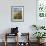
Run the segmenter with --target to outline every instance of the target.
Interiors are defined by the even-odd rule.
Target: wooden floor
[[[15,46],[16,45],[14,41],[14,43],[10,42],[10,44],[9,42],[7,46]],[[37,46],[37,43],[32,43],[34,42],[30,43],[30,46]],[[0,46],[5,46],[3,41],[2,44],[0,41]],[[46,46],[46,43],[43,43],[45,44],[40,46]],[[21,44],[21,46],[22,46],[22,45]],[[25,46],[25,45],[24,44],[24,46]]]

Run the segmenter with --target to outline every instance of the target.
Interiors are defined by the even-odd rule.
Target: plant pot
[[[40,39],[37,39],[37,43],[40,43]]]
[[[44,39],[37,39],[37,42],[40,44],[44,42]]]

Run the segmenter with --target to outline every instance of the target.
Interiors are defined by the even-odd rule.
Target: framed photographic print
[[[36,20],[36,24],[39,25],[46,25],[45,22],[46,24],[46,0],[37,0],[36,9],[37,9]]]
[[[17,21],[15,22],[20,22],[24,21],[24,6],[11,6],[11,21],[15,21],[13,22]]]
[[[37,0],[37,14],[39,18],[46,18],[46,0]]]

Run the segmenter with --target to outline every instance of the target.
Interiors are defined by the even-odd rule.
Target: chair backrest
[[[11,33],[13,34],[18,33],[18,27],[14,28],[11,28]]]

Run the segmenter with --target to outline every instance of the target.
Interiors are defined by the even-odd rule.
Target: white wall
[[[18,26],[20,30],[18,31],[24,32],[28,32],[32,30],[29,30],[29,28],[32,24],[36,24],[36,0],[19,0],[21,1],[16,0],[12,0],[8,1],[10,0],[7,0],[3,1],[5,0],[0,0],[0,32],[1,30],[0,34],[4,32],[4,30],[9,28]],[[24,6],[24,22],[11,22],[11,6]]]
[[[12,27],[17,27],[15,26],[19,27],[19,32],[30,32],[31,35],[33,31],[32,30],[30,26],[33,24],[36,24],[36,0],[0,0],[0,34],[4,33],[5,31],[6,33],[6,30]],[[24,6],[24,22],[11,22],[11,6]]]

